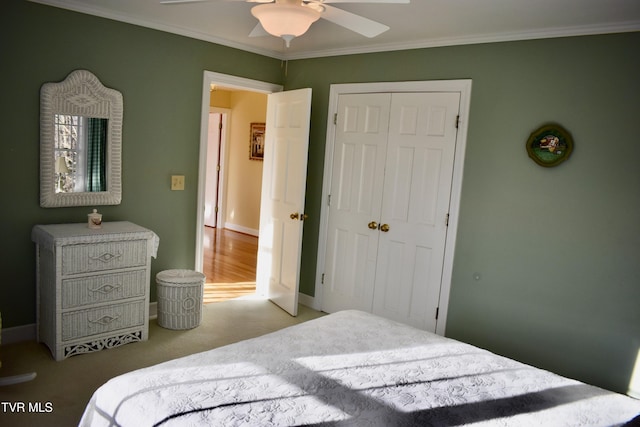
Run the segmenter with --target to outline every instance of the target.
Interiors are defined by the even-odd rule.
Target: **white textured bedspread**
[[[382,426],[606,426],[621,425],[640,414],[640,401],[550,373],[491,353],[475,347],[358,311],[343,311],[260,337],[135,371],[112,379],[96,391],[86,409],[81,422],[81,426],[290,426],[295,425]]]

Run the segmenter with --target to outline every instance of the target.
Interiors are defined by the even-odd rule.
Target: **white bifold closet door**
[[[329,312],[352,308],[370,312],[435,332],[443,266],[454,158],[460,97],[459,92],[422,92],[414,93],[340,94],[334,149],[323,299],[323,310]]]

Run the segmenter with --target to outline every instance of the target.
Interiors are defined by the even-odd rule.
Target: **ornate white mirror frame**
[[[112,205],[120,204],[122,195],[121,174],[121,156],[123,105],[122,94],[116,90],[104,87],[96,76],[85,70],[77,70],[70,73],[64,81],[57,83],[46,83],[41,87],[40,122],[40,207],[49,207]],[[56,169],[56,118],[60,115],[106,119],[106,131],[105,174],[106,186],[104,191],[78,191],[62,192],[58,189],[60,174]]]

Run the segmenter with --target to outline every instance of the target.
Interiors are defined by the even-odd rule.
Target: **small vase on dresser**
[[[156,257],[159,239],[154,232],[132,223],[124,222],[104,222],[99,229],[88,228],[87,223],[36,225],[32,231],[32,240],[36,243],[37,283],[37,325],[38,341],[47,344],[54,358],[59,361],[71,356],[101,350],[148,339],[149,302],[151,257]]]

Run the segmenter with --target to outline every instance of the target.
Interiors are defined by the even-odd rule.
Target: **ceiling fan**
[[[288,48],[292,39],[303,34],[308,30],[312,23],[322,18],[367,37],[372,38],[388,30],[389,27],[383,24],[329,5],[331,3],[386,3],[403,4],[410,3],[410,0],[223,0],[230,1],[253,3],[262,3],[252,7],[251,12],[260,22],[248,36],[252,37],[261,36],[270,34],[284,39]],[[161,0],[160,4],[174,4],[217,1],[221,0]]]

